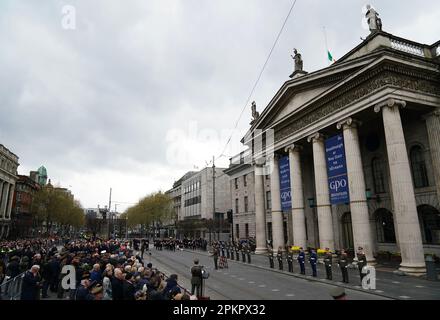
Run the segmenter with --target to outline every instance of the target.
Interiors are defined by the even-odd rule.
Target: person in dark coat
[[[81,285],[78,288],[75,295],[75,300],[83,300],[81,301],[87,300],[85,301],[95,300],[95,298],[93,294],[91,293],[90,288],[91,284],[89,280],[87,279],[85,279],[81,281]]]
[[[170,300],[171,298],[172,293],[180,293],[181,291],[179,287],[178,286],[177,280],[178,276],[176,274],[172,274],[166,281],[166,286],[163,291],[164,297],[166,299]]]
[[[6,271],[6,275],[10,277],[11,279],[14,278],[20,274],[19,257],[17,256],[13,256],[7,266]]]
[[[31,269],[25,273],[22,283],[21,296],[21,300],[38,300],[37,294],[39,293],[40,277],[38,273],[40,268],[36,265],[34,265]]]
[[[125,278],[125,282],[123,284],[123,299],[126,300],[130,301],[131,300],[135,300],[135,291],[136,293],[134,282],[134,278],[132,274],[128,272]]]
[[[116,268],[114,272],[114,278],[113,276],[111,280],[112,290],[112,296],[113,300],[122,300],[124,299],[123,292],[123,285],[125,280],[123,278],[123,274],[121,270],[122,269]]]

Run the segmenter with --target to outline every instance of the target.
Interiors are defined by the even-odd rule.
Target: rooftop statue
[[[367,9],[366,16],[368,25],[371,32],[380,31],[382,30],[382,21],[380,17],[379,19],[379,14],[371,5],[367,5]]]
[[[290,76],[290,78],[293,78],[297,73],[305,74],[305,72],[303,70],[303,62],[302,57],[300,53],[298,53],[297,49],[294,49],[294,55],[291,55],[292,59],[293,59],[295,64],[294,67],[294,71]]]
[[[259,112],[256,111],[256,102],[254,101],[253,100],[251,108],[252,112],[252,117],[251,126],[259,117]]]

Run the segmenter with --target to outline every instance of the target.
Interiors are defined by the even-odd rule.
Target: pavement
[[[257,255],[253,254],[251,257],[251,264],[235,261],[237,260],[228,260],[229,266],[234,265],[241,265],[256,269],[264,270],[273,273],[282,274],[287,276],[305,281],[343,287],[349,290],[373,294],[381,297],[393,299],[406,300],[440,300],[440,281],[431,281],[421,278],[400,275],[392,272],[394,269],[381,265],[376,268],[376,290],[365,290],[361,288],[358,269],[349,269],[349,284],[342,283],[342,276],[339,268],[333,268],[333,281],[325,280],[325,270],[324,265],[318,263],[318,278],[311,277],[311,271],[310,264],[306,263],[306,276],[299,274],[299,266],[295,259],[294,264],[294,272],[291,273],[270,268],[268,257],[264,255]],[[213,265],[212,257],[205,251],[196,251],[184,249],[187,252],[198,256],[202,255],[207,257],[211,260],[209,264]],[[275,258],[275,268],[279,267]],[[284,260],[284,270],[288,268]]]
[[[205,280],[205,287],[204,296],[210,297],[211,300],[333,300],[329,293],[336,285],[332,283],[314,281],[295,277],[287,273],[268,270],[262,266],[246,264],[234,261],[229,261],[229,268],[225,269],[214,270],[212,258],[205,252],[185,250],[167,251],[150,250],[151,256],[145,256],[144,262],[151,262],[155,267],[169,275],[173,273],[178,274],[178,284],[190,290],[190,268],[192,267],[194,258],[198,258],[200,262],[210,274],[209,279]],[[390,298],[369,292],[347,288],[346,292],[349,300],[389,300]]]

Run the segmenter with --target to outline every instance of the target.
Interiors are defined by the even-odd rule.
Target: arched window
[[[422,205],[417,208],[419,218],[419,222],[421,227],[423,242],[429,244],[440,244],[440,212],[435,208],[431,206],[427,205]]]
[[[372,168],[374,185],[374,189],[376,194],[381,193],[385,193],[386,191],[385,186],[386,184],[385,171],[384,167],[383,162],[380,158],[373,158],[372,163]]]
[[[378,209],[375,213],[376,228],[377,234],[377,241],[380,243],[395,243],[396,241],[394,226],[393,216],[391,212],[386,209]]]
[[[414,146],[410,151],[410,157],[413,179],[415,188],[429,187],[429,182],[427,172],[424,155],[422,148],[419,146]]]

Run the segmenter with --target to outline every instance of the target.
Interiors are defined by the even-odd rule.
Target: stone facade
[[[10,151],[7,148],[0,144],[0,239],[8,238],[9,234],[11,221],[11,213],[15,186],[17,179],[17,169],[19,165],[18,161],[18,157]]]
[[[398,253],[401,259],[400,271],[419,276],[425,272],[424,253],[440,254],[440,85],[438,42],[431,46],[400,38],[382,31],[375,31],[363,42],[330,67],[297,77],[284,83],[242,140],[249,150],[246,159],[238,164],[231,159],[231,165],[227,172],[230,176],[232,188],[236,178],[250,172],[270,172],[271,178],[270,195],[272,204],[270,214],[264,217],[261,208],[262,199],[266,202],[268,186],[254,174],[254,183],[245,190],[237,189],[231,199],[243,197],[244,192],[252,194],[250,187],[254,185],[252,212],[254,218],[237,215],[238,222],[255,223],[249,230],[267,230],[259,233],[273,239],[273,246],[295,245],[336,250],[344,248],[354,251],[362,246],[369,262],[373,264],[382,251]],[[336,135],[342,135],[344,141],[349,197],[349,203],[334,205],[330,203],[325,140]],[[289,156],[292,208],[280,215],[279,176],[277,160],[279,155]],[[256,150],[255,136],[263,135],[274,130],[274,150]],[[257,237],[257,253],[265,252],[264,236]],[[282,228],[282,220],[289,226]]]

